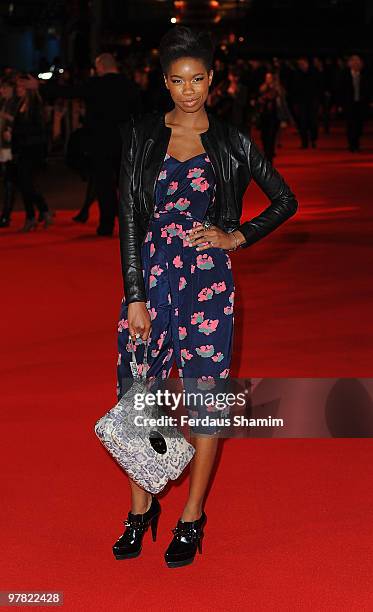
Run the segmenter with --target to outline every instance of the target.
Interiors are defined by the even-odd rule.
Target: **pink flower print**
[[[174,256],[173,263],[176,268],[181,268],[183,267],[183,263],[181,259],[180,255]]]
[[[203,321],[204,313],[203,311],[199,312],[195,312],[191,317],[191,324],[193,325],[201,323]]]
[[[158,212],[154,212],[153,215],[154,218],[160,218],[160,214]]]
[[[128,329],[128,319],[121,319],[118,323],[118,332],[122,332],[124,329]]]
[[[210,162],[211,164],[211,161],[207,155],[204,159],[206,162]]]
[[[162,332],[157,340],[158,348],[160,350],[162,348],[167,331],[166,330]]]
[[[159,276],[164,270],[157,264],[152,267],[150,271],[151,275]]]
[[[119,365],[117,366],[121,365],[121,353],[118,353],[117,365]]]
[[[167,231],[167,227],[162,227],[161,230],[161,236],[162,238],[166,238],[168,234]]]
[[[128,342],[126,345],[126,350],[127,352],[131,352],[131,348],[133,348],[134,352],[136,353],[138,346],[139,346],[137,340],[132,346],[132,342]]]
[[[215,267],[213,261],[212,257],[206,253],[197,256],[197,260],[196,260],[198,268],[203,270],[206,269],[210,269],[214,267]]]
[[[183,372],[182,368],[178,368],[178,373],[180,378],[184,377],[183,376]]]
[[[157,312],[155,308],[153,306],[149,311],[150,318],[152,321],[156,318],[158,313]]]
[[[193,264],[191,264],[191,268],[190,270],[191,274],[193,274],[195,270],[195,267],[197,267]]]
[[[146,308],[149,309],[150,309],[150,301],[149,299],[146,303]]]
[[[151,243],[150,248],[150,257],[152,257],[153,256],[155,252],[155,248],[154,243]]]
[[[185,363],[185,360],[189,360],[188,361],[194,356],[187,350],[189,349],[182,349],[180,353],[181,357],[182,365],[186,364]]]
[[[232,291],[228,299],[229,299],[230,305],[224,307],[224,312],[226,315],[230,315],[233,314],[234,297],[235,293],[236,292]]]
[[[170,347],[167,352],[167,353],[162,362],[162,364],[164,364],[171,359],[173,353],[173,349],[174,348]]]
[[[204,169],[196,167],[189,169],[187,176],[187,178],[200,178],[204,171]]]
[[[216,320],[206,319],[199,325],[198,330],[200,332],[206,334],[204,335],[208,335],[216,331],[217,326],[218,326],[219,321],[217,318]]]
[[[162,379],[166,379],[167,377],[167,369],[163,369],[162,372]]]
[[[186,327],[181,327],[180,325],[178,329],[179,331],[179,339],[182,340],[186,338],[187,334],[187,332]]]
[[[149,369],[150,365],[148,364],[144,365],[143,363],[139,363],[138,366],[138,372],[140,376]]]
[[[228,269],[231,269],[232,268],[231,259],[229,255],[227,253],[226,255],[226,264]]]
[[[149,280],[149,284],[150,288],[152,288],[156,286],[157,284],[157,280],[155,276],[154,275],[150,275]]]
[[[224,369],[220,374],[219,377],[222,378],[227,378],[229,374],[229,368]]]
[[[224,281],[217,283],[216,282],[211,285],[211,289],[212,289],[218,294],[226,290],[226,286]]]
[[[168,211],[172,210],[174,206],[174,203],[173,202],[169,202],[165,204],[165,209]]]
[[[200,178],[193,179],[193,181],[189,184],[191,185],[193,190],[203,192],[207,190],[209,186],[209,184],[205,178],[203,177],[198,177]]]
[[[168,187],[167,194],[167,195],[171,195],[176,191],[178,186],[178,182],[176,181],[171,181]]]
[[[184,289],[187,284],[187,282],[185,278],[186,277],[180,277],[179,284],[179,291],[183,289]]]
[[[144,241],[144,243],[145,243],[151,240],[152,236],[152,231],[148,231],[146,235],[146,237]]]
[[[201,290],[198,295],[198,301],[205,301],[211,299],[213,295],[213,292],[211,288],[207,287]]]
[[[220,362],[224,358],[224,354],[220,352],[219,352],[212,356],[212,360],[215,362]]]
[[[189,207],[190,203],[190,202],[188,199],[184,198],[179,198],[175,204],[175,208],[176,208],[180,211],[184,211]]]
[[[214,377],[212,376],[203,376],[199,378],[197,378],[197,388],[200,389],[204,390],[211,389],[215,387]]]
[[[167,169],[163,170],[159,173],[158,180],[162,180],[166,179],[167,175],[167,170],[165,170]]]
[[[210,357],[214,354],[214,346],[212,345],[203,345],[201,346],[196,348],[196,353],[200,356],[205,358]]]

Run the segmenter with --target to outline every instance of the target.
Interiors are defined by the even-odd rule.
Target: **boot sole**
[[[182,567],[193,563],[194,559],[194,557],[186,560],[173,562],[167,562],[166,560],[166,563],[169,568],[173,568]]]
[[[132,553],[127,553],[122,555],[114,553],[115,558],[118,560],[122,560],[127,559],[134,558],[138,557],[141,553],[141,549],[140,551]]]

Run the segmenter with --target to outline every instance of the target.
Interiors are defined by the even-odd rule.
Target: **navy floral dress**
[[[206,153],[199,154],[185,161],[179,161],[167,153],[157,181],[156,200],[153,215],[141,251],[144,279],[147,298],[146,305],[152,321],[148,351],[148,377],[168,378],[175,359],[180,377],[198,379],[202,383],[219,378],[227,378],[229,374],[232,349],[234,316],[233,311],[235,290],[231,268],[230,256],[226,250],[216,247],[210,247],[203,251],[198,251],[186,239],[190,230],[203,220],[211,199],[215,197],[215,177],[212,165]],[[127,305],[124,297],[121,304],[118,328],[117,394],[119,400],[124,391],[122,381],[131,377]],[[142,363],[144,352],[144,343],[140,338],[135,345],[137,363]]]

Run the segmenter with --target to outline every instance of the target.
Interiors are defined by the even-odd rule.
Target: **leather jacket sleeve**
[[[247,247],[261,239],[273,231],[295,213],[298,207],[298,203],[294,195],[282,177],[256,145],[248,136],[240,133],[240,138],[249,166],[252,178],[259,186],[272,203],[257,216],[243,223],[237,228],[245,237],[246,241],[240,245],[243,248]]]
[[[119,230],[121,261],[123,279],[124,291],[127,304],[138,301],[142,301],[146,302],[146,296],[143,276],[141,256],[138,235],[138,229],[139,225],[134,203],[133,176],[134,178],[133,167],[136,150],[136,141],[133,117],[121,127],[122,142],[123,141],[120,172],[119,187]]]

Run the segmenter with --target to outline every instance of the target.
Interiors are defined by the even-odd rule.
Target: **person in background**
[[[13,123],[17,108],[18,102],[15,93],[15,85],[13,80],[9,78],[4,78],[0,84],[0,160],[1,172],[3,179],[3,206],[0,221],[0,227],[7,227],[10,225],[11,215],[13,209],[15,196],[15,183],[16,181],[14,160],[12,159],[11,142],[11,136]]]
[[[268,159],[272,162],[275,155],[275,150],[276,140],[280,124],[279,113],[279,99],[281,94],[279,81],[272,72],[267,72],[264,81],[259,89],[258,105],[259,107],[259,117],[258,126],[260,131],[263,150]]]
[[[138,86],[124,75],[120,73],[114,56],[109,53],[103,53],[96,57],[95,64],[96,75],[89,78],[81,84],[60,86],[53,83],[44,83],[41,89],[43,96],[58,96],[62,98],[79,98],[84,100],[86,109],[85,126],[87,133],[87,146],[91,160],[91,167],[95,181],[95,187],[99,205],[100,215],[99,225],[95,233],[100,236],[111,236],[114,230],[115,218],[118,214],[118,191],[119,173],[122,144],[119,127],[133,115],[141,113],[141,99]],[[40,84],[39,80],[29,77],[26,81],[26,87],[37,89]]]
[[[348,144],[348,149],[352,152],[360,151],[360,140],[363,133],[364,122],[367,115],[369,100],[369,89],[368,78],[363,69],[363,60],[359,55],[355,54],[349,57],[347,67],[341,73],[337,83],[337,102],[344,115],[346,122],[346,132]]]
[[[18,107],[14,119],[12,133],[12,154],[16,164],[17,172],[17,181],[22,197],[26,213],[26,220],[21,232],[28,232],[36,229],[37,223],[35,216],[35,205],[39,211],[39,222],[43,221],[46,229],[52,222],[52,215],[43,196],[36,187],[35,182],[36,176],[45,159],[47,146],[44,112],[42,101],[37,91],[29,91],[24,87],[23,79],[16,79],[16,93],[19,99]]]
[[[298,128],[301,141],[301,148],[308,148],[310,140],[312,148],[316,147],[318,135],[318,116],[321,93],[321,87],[319,75],[311,66],[307,57],[300,57],[297,62],[298,68],[293,77],[292,95]]]

